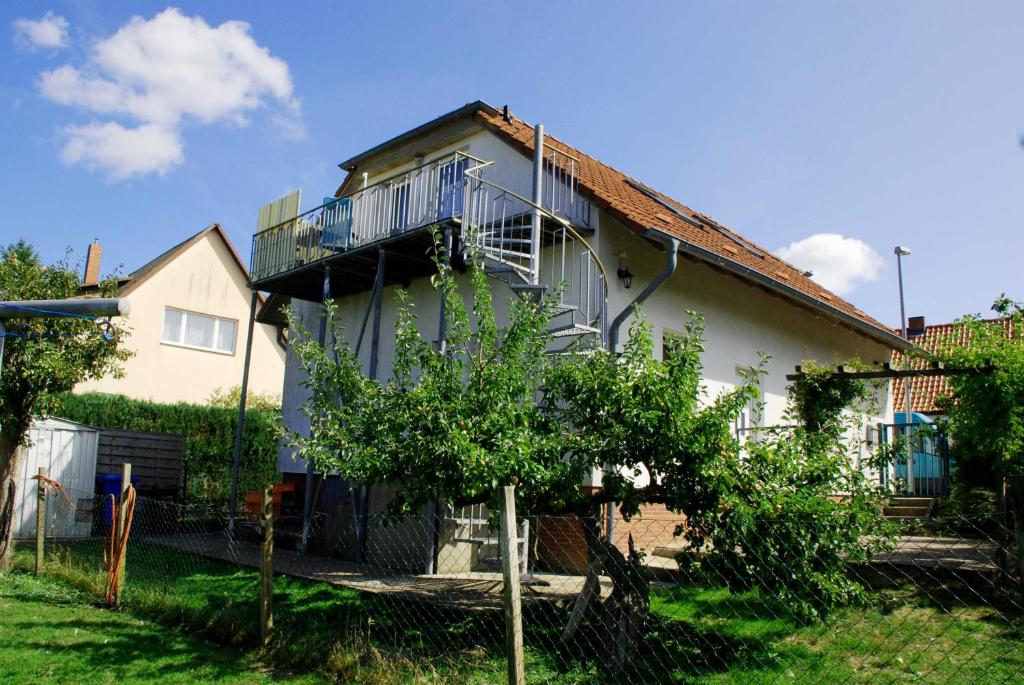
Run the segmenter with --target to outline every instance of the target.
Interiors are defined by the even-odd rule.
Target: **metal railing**
[[[493,271],[514,274],[510,282],[517,280],[559,288],[560,317],[552,329],[556,337],[599,332],[607,294],[607,275],[594,250],[575,227],[590,219],[590,203],[579,197],[575,160],[556,151],[544,158],[546,193],[539,206],[523,195],[500,185],[486,177],[494,164],[490,162],[474,166],[466,175],[469,180],[467,205],[463,219],[464,239],[499,267]],[[553,222],[544,241],[533,241],[531,213],[538,208]],[[541,243],[541,259],[534,260],[533,245]],[[567,322],[561,314],[570,316]]]
[[[457,152],[388,178],[339,198],[328,198],[324,203],[293,218],[258,233],[253,237],[251,275],[254,283],[338,253],[450,219],[456,219],[462,215],[466,180],[464,171],[483,161],[464,153]]]
[[[481,224],[504,224],[530,211],[529,205],[509,195],[499,198],[492,188],[473,181],[464,173],[469,169],[493,164],[463,152],[456,152],[388,178],[339,198],[329,198],[322,204],[254,235],[250,271],[253,282],[258,282],[335,254],[444,221],[460,219],[474,194],[477,211],[486,214],[478,217]],[[552,148],[544,157],[544,209],[581,227],[591,227],[591,204],[579,196],[578,159]]]

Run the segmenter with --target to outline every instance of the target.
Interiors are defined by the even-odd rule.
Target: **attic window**
[[[234,354],[237,325],[235,320],[200,314],[167,307],[165,311],[161,340],[165,344],[210,351],[225,354]]]

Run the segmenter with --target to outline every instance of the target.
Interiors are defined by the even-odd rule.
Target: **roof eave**
[[[472,117],[478,111],[485,110],[493,114],[499,113],[498,109],[480,100],[476,100],[427,122],[390,139],[374,147],[360,153],[338,164],[339,168],[346,171],[351,171],[368,159],[390,148],[423,135],[434,129],[462,118]]]
[[[787,298],[795,300],[830,317],[837,319],[844,324],[853,328],[865,335],[894,349],[904,350],[914,347],[911,343],[892,333],[887,332],[799,290],[770,277],[738,262],[726,258],[676,236],[680,243],[680,251],[741,277],[752,281]],[[662,229],[655,229],[662,233]]]

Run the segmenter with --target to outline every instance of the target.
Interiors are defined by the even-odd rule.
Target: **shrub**
[[[238,409],[183,403],[165,404],[133,399],[124,396],[99,393],[70,394],[61,395],[59,407],[54,413],[70,420],[108,429],[173,433],[185,436],[185,451],[184,455],[186,499],[226,503],[230,490],[230,476]],[[246,413],[240,468],[239,491],[258,489],[277,480],[276,465],[279,412],[249,409]]]

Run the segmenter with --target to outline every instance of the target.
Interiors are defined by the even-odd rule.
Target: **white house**
[[[339,165],[346,175],[339,189],[314,209],[298,214],[298,197],[285,198],[264,208],[253,248],[252,286],[272,293],[271,303],[290,300],[309,330],[317,330],[319,303],[325,293],[336,298],[345,327],[369,372],[386,379],[393,360],[394,290],[408,289],[425,334],[438,335],[439,304],[427,277],[435,270],[430,258],[431,227],[448,229],[457,249],[461,241],[475,241],[487,258],[488,273],[493,275],[497,304],[568,282],[557,327],[559,346],[567,348],[587,337],[610,346],[626,337],[634,300],[644,299],[644,314],[654,326],[658,355],[664,339],[682,330],[687,309],[702,312],[706,322],[705,380],[710,394],[737,383],[739,370],[757,363],[759,351],[772,356],[763,384],[764,411],[744,416],[740,429],[779,424],[787,401],[785,375],[805,359],[828,363],[853,357],[881,364],[905,344],[890,329],[809,279],[801,271],[706,216],[548,135],[538,147],[538,130],[508,113],[478,100],[353,156]],[[284,419],[294,429],[303,429],[303,396],[296,359],[288,355],[283,389]],[[283,450],[278,468],[301,483],[306,467]],[[890,422],[891,405],[886,389],[880,397],[880,421]],[[380,344],[372,345],[374,323],[379,315]],[[272,306],[263,312],[264,321],[275,316]]]
[[[102,392],[165,403],[182,402],[205,403],[215,391],[238,385],[242,376],[247,322],[250,310],[249,274],[222,227],[213,223],[119,280],[117,296],[130,298],[133,308],[125,323],[130,333],[125,346],[134,353],[123,365],[123,377],[108,376],[80,383],[75,392]],[[253,332],[250,386],[256,392],[275,395],[280,392],[285,353],[279,329],[270,325],[256,325]],[[99,280],[101,248],[95,242],[89,248],[82,289],[84,294],[96,294]]]

